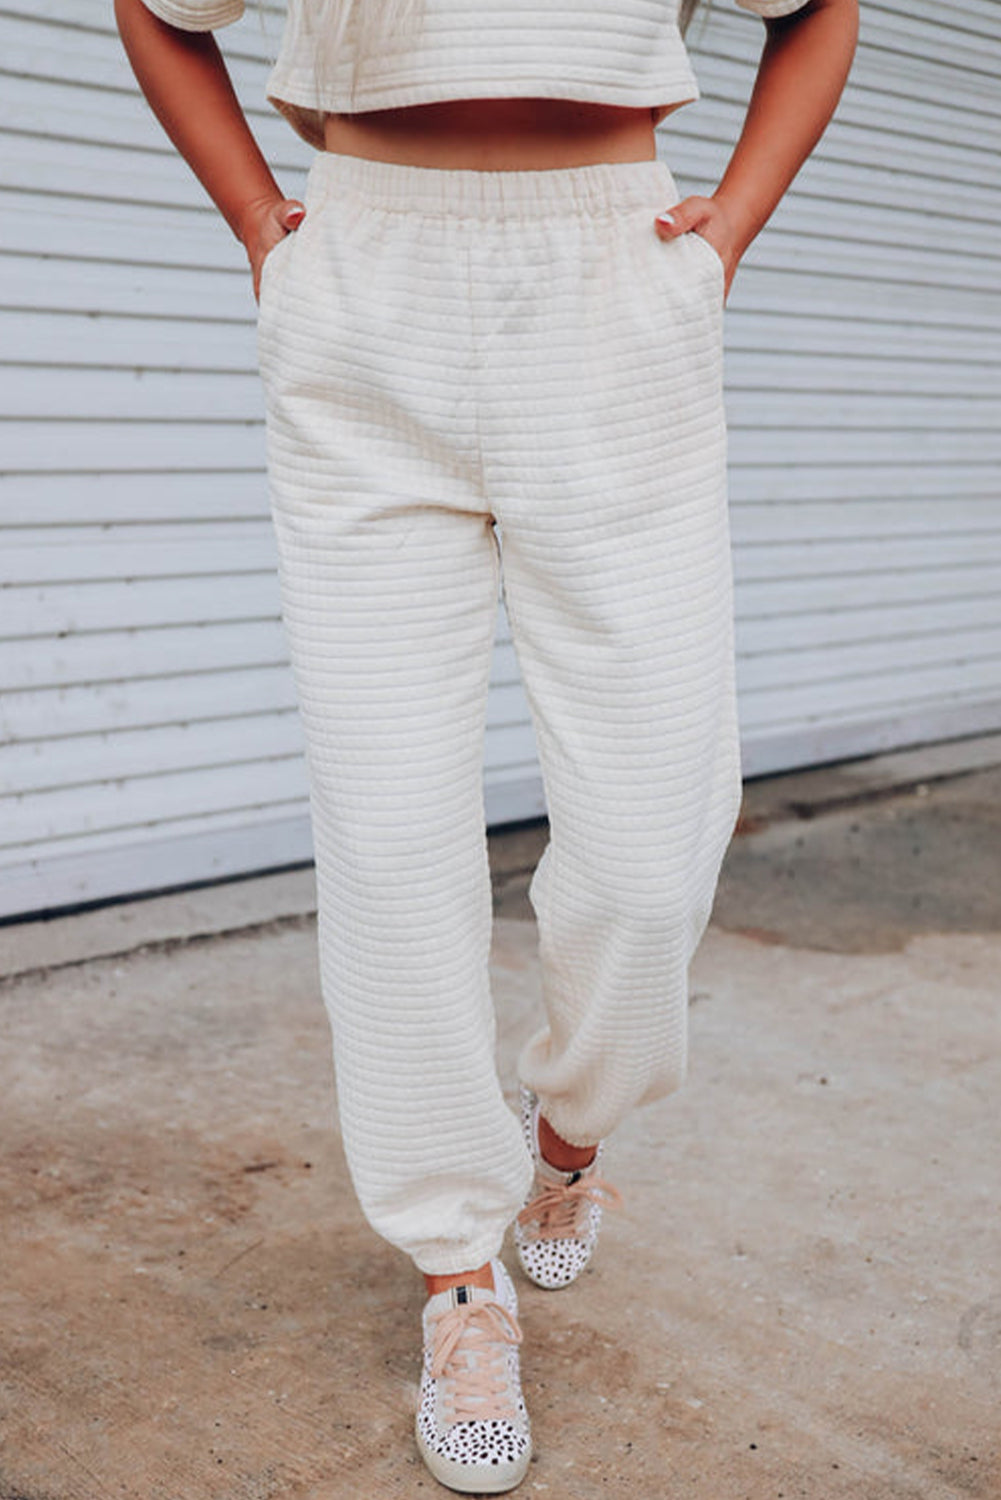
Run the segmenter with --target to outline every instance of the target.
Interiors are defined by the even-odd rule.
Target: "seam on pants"
[[[481,341],[477,323],[475,284],[472,266],[472,252],[468,239],[463,247],[466,269],[466,283],[470,322],[470,341],[473,360],[473,390],[472,394],[477,450],[480,495],[492,519],[496,521],[489,503],[486,478],[485,447],[482,423],[482,390],[485,368],[480,352]],[[497,579],[495,573],[495,602],[497,591]]]

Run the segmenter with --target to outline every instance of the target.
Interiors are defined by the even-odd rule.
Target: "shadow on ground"
[[[675,1500],[957,1500],[1000,1496],[1001,1300],[997,1254],[997,1163],[1000,1158],[998,772],[803,816],[782,802],[778,786],[752,788],[721,887],[716,920],[693,967],[690,1082],[680,1094],[633,1116],[610,1143],[606,1169],[625,1194],[624,1212],[610,1217],[594,1266],[570,1292],[549,1295],[521,1282],[525,1380],[539,1454],[520,1493],[549,1500]],[[319,995],[312,919],[296,917],[221,937],[167,944],[9,979],[0,988],[5,1044],[0,1064],[0,1315],[0,1500],[376,1500],[444,1494],[417,1461],[410,1436],[418,1367],[419,1282],[407,1261],[373,1236],[359,1216],[334,1128],[329,1035]],[[492,960],[502,1078],[513,1092],[515,1055],[542,1005],[534,932],[525,892],[545,831],[525,828],[492,845],[498,911]]]

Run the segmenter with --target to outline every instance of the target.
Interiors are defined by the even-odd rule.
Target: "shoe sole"
[[[551,1292],[562,1290],[574,1285],[586,1269],[587,1265],[569,1279],[560,1281],[543,1281],[535,1273],[530,1270],[519,1254],[519,1263],[524,1276],[538,1288]]]
[[[425,1445],[418,1424],[415,1428],[418,1449],[425,1464],[433,1476],[446,1487],[459,1492],[479,1495],[498,1494],[511,1490],[521,1483],[527,1472],[532,1456],[531,1443],[517,1463],[492,1466],[490,1471],[475,1465],[465,1464],[431,1452]]]

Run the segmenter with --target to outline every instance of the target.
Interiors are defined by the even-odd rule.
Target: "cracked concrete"
[[[596,1261],[574,1289],[549,1295],[518,1279],[525,1339],[523,1366],[538,1455],[520,1493],[552,1500],[690,1496],[700,1500],[996,1500],[1001,1493],[1001,1276],[998,1257],[1001,944],[1001,772],[989,768],[844,805],[837,780],[805,804],[787,777],[749,786],[743,832],[731,847],[713,925],[693,966],[690,1079],[683,1092],[627,1121],[609,1144],[606,1172],[625,1194],[624,1211],[608,1217]],[[272,890],[281,920],[268,920],[268,892],[231,886],[225,897],[258,925],[177,942],[168,908],[133,915],[147,946],[78,962],[56,941],[61,967],[17,973],[0,986],[5,1046],[0,1061],[0,1316],[0,1500],[331,1500],[443,1494],[412,1451],[421,1287],[408,1262],[370,1233],[355,1205],[333,1123],[333,1081],[304,872]],[[513,1096],[513,1058],[540,1005],[534,931],[524,891],[545,830],[529,827],[492,839],[497,908],[492,965],[502,1075]],[[76,942],[109,914],[76,920]],[[194,911],[216,898],[201,892],[184,897]]]

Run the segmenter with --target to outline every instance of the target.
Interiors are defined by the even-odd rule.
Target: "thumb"
[[[687,233],[705,218],[704,199],[692,196],[684,199],[657,215],[655,219],[656,231],[661,238],[673,238]]]
[[[286,199],[281,204],[278,213],[279,223],[287,230],[294,230],[298,228],[306,214],[305,206],[298,200]]]

